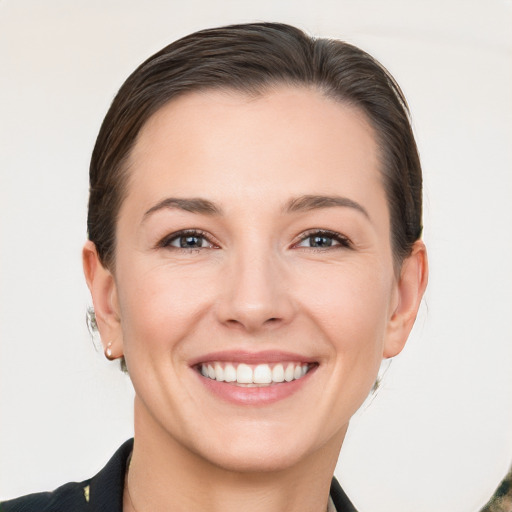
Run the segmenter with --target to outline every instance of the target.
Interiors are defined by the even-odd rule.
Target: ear
[[[427,285],[428,279],[428,265],[426,249],[423,241],[416,241],[409,256],[404,261],[401,268],[399,279],[396,285],[397,297],[396,306],[388,322],[388,327],[387,334],[384,346],[383,357],[388,358],[396,356],[403,349],[415,321],[421,301]]]
[[[83,267],[86,281],[92,297],[96,320],[104,350],[106,349],[108,344],[112,353],[111,359],[122,357],[123,353],[122,340],[122,334],[116,285],[113,274],[106,268],[102,265],[94,243],[88,240],[83,247],[82,255]]]

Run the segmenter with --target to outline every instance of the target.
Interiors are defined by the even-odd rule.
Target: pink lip
[[[215,361],[222,362],[246,363],[250,364],[271,363],[287,362],[305,363],[312,363],[316,360],[295,353],[279,351],[262,351],[258,352],[238,351],[220,351],[206,354],[194,359],[190,361],[190,366],[195,366],[201,363],[206,363]]]
[[[240,386],[233,383],[220,382],[203,376],[197,369],[199,364],[213,361],[255,364],[264,363],[292,362],[301,363],[315,363],[312,359],[293,353],[277,351],[265,351],[254,353],[243,351],[222,351],[209,353],[191,361],[191,366],[201,384],[205,387],[207,391],[227,402],[237,405],[265,406],[287,398],[296,393],[309,382],[318,368],[318,364],[314,364],[305,376],[299,379],[288,382],[277,383],[260,387],[250,387]]]
[[[309,380],[317,367],[314,367],[310,372],[300,379],[289,382],[285,382],[263,387],[243,387],[235,385],[232,383],[219,382],[203,376],[197,373],[198,377],[209,392],[228,402],[238,405],[246,405],[259,406],[268,405],[291,396],[302,388]]]

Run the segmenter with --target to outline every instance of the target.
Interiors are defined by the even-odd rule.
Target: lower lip
[[[203,376],[196,371],[198,377],[204,386],[213,394],[228,402],[239,405],[268,405],[287,398],[299,391],[310,379],[312,375],[316,370],[317,365],[310,369],[306,375],[299,379],[290,382],[276,383],[267,386],[255,387],[251,387],[239,386],[232,383],[220,382]]]

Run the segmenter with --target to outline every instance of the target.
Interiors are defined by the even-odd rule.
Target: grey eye
[[[335,240],[333,236],[326,235],[320,234],[315,234],[307,237],[302,240],[298,245],[300,247],[323,248],[328,248],[334,245],[339,245],[339,242]]]
[[[320,230],[307,233],[304,234],[304,238],[295,246],[297,247],[319,249],[342,248],[351,248],[351,242],[343,235],[340,233]]]
[[[334,240],[330,237],[322,235],[314,235],[307,238],[308,242],[309,240],[310,247],[322,248],[331,247],[333,244]]]
[[[160,248],[171,248],[196,250],[206,248],[212,248],[214,245],[209,239],[207,235],[199,231],[189,230],[171,234],[163,239],[158,245]]]
[[[175,238],[169,245],[182,248],[188,248],[192,249],[205,247],[209,246],[206,240],[203,236],[197,235],[190,234],[186,235],[182,235]]]

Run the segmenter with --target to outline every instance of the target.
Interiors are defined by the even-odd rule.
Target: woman
[[[51,493],[37,494],[3,503],[2,510],[111,510],[116,511],[203,510],[296,511],[355,510],[332,476],[350,418],[374,386],[380,362],[401,352],[412,326],[427,282],[427,258],[421,236],[421,170],[404,97],[390,75],[365,52],[339,41],[311,38],[293,27],[277,24],[249,24],[202,31],[171,44],[142,64],[124,83],[105,118],[94,149],[90,168],[89,237],[83,251],[84,269],[106,358],[122,360],[135,387],[135,438],[123,445],[99,475],[85,482],[68,484]]]

